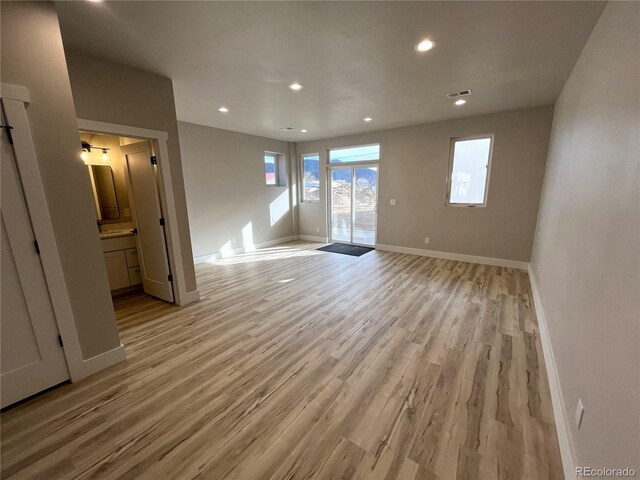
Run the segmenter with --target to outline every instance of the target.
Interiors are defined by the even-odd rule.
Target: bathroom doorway
[[[171,266],[166,216],[162,198],[161,184],[158,169],[158,158],[153,140],[97,133],[83,130],[79,132],[82,149],[82,158],[87,167],[87,174],[91,182],[97,225],[112,297],[142,292],[170,303],[175,302],[174,277]]]

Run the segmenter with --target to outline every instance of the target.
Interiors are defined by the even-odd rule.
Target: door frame
[[[353,245],[374,248],[377,242],[377,230],[378,224],[377,213],[379,194],[380,163],[377,161],[372,162],[356,162],[336,164],[327,164],[327,182],[326,186],[327,196],[327,238],[330,243],[334,243],[331,216],[331,200],[332,194],[331,190],[332,174],[332,170],[347,169],[352,170],[351,191],[351,223],[350,242],[340,241],[338,242]],[[355,169],[362,168],[370,168],[377,167],[376,184],[376,204],[375,208],[376,216],[373,245],[364,244],[353,242],[353,235],[355,215]]]
[[[167,232],[168,253],[170,268],[173,273],[174,293],[175,304],[182,306],[199,300],[200,296],[198,289],[188,292],[186,290],[186,281],[178,230],[178,217],[175,202],[173,186],[173,181],[170,170],[170,158],[168,150],[168,132],[84,119],[77,119],[79,129],[87,132],[119,136],[150,141],[157,160],[158,173],[160,177],[159,183],[161,208],[166,215],[166,221],[165,228]]]

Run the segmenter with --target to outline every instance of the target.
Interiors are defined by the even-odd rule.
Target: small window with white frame
[[[285,154],[273,152],[265,151],[264,154],[265,182],[266,186],[270,186],[283,187],[287,185],[287,163]]]
[[[451,144],[451,155],[446,204],[447,206],[486,207],[493,143],[493,135],[480,136],[463,138],[453,138]]]
[[[320,201],[320,175],[319,162],[320,164],[319,154],[315,153],[316,154],[306,154],[301,156],[302,166],[302,178],[301,201],[305,203],[315,203]]]
[[[265,152],[264,155],[265,176],[266,186],[278,186],[278,154],[269,152]]]

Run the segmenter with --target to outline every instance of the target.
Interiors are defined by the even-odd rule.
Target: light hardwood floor
[[[359,258],[315,251],[316,244],[297,242],[196,267],[202,301],[182,309],[142,295],[116,301],[117,318],[129,360],[79,383],[55,389],[2,413],[2,478],[34,478],[247,479],[528,479],[563,478],[546,374],[527,272],[395,253],[373,251]]]

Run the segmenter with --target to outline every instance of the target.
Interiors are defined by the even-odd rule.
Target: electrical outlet
[[[424,243],[427,244],[431,243],[430,242],[430,238],[429,237],[425,237],[424,239]]]
[[[320,227],[316,227],[316,232],[319,233],[320,231]]]
[[[575,415],[575,420],[576,428],[580,430],[584,415],[584,407],[581,399],[578,399]]]
[[[397,202],[395,198],[391,198],[389,203],[390,203],[391,206],[396,206]]]

